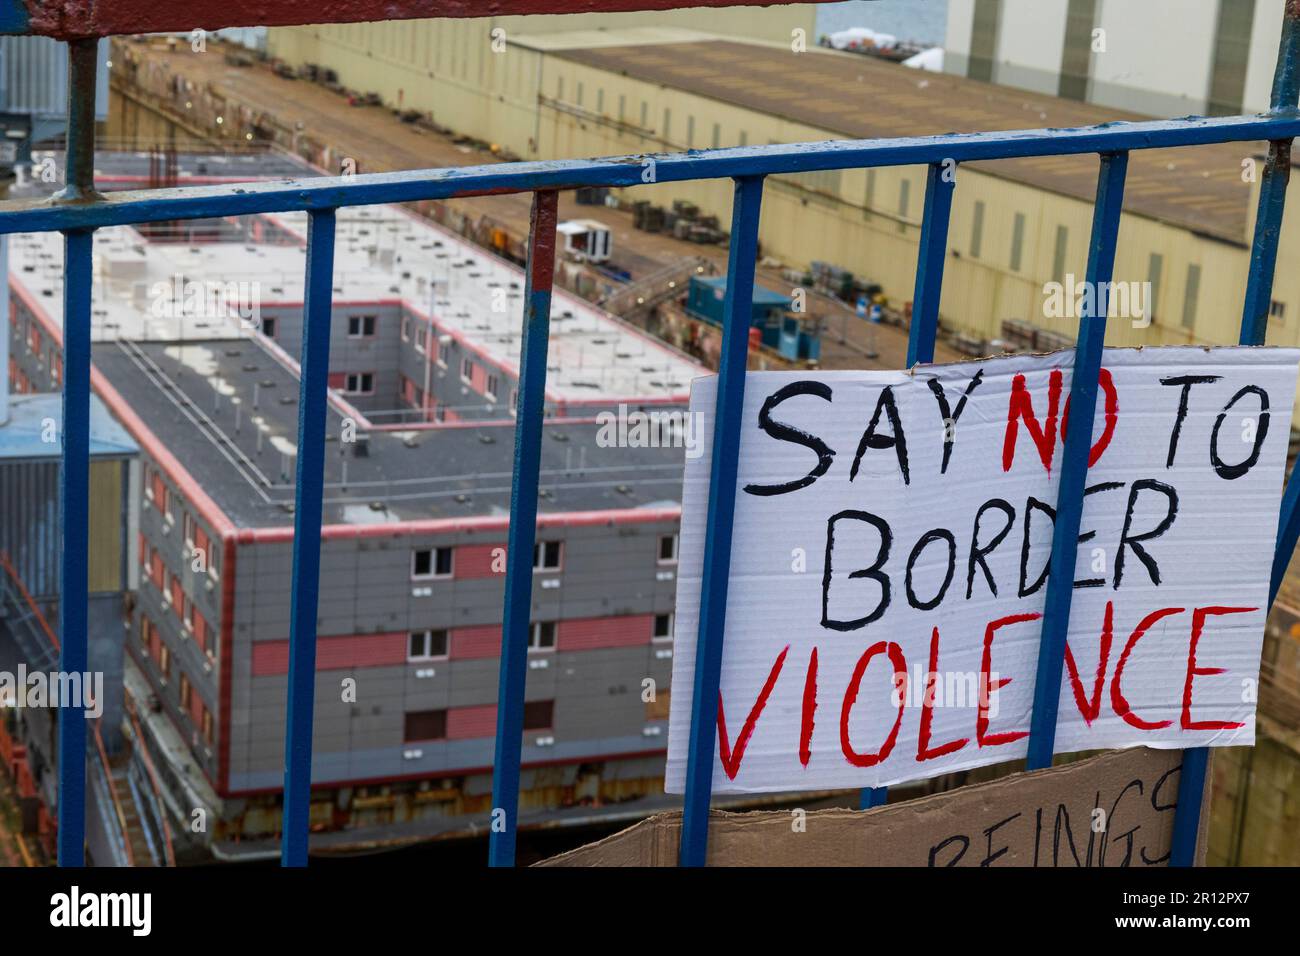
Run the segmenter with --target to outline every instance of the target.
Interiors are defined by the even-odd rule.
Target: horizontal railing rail
[[[731,179],[735,186],[708,506],[680,861],[687,866],[705,862],[715,756],[715,709],[720,681],[749,327],[763,186],[766,176],[834,169],[926,165],[928,171],[907,362],[933,361],[956,168],[959,164],[1036,156],[1096,154],[1100,163],[1087,270],[1089,280],[1103,284],[1112,274],[1129,157],[1133,151],[1238,142],[1270,143],[1261,188],[1240,341],[1262,345],[1290,163],[1290,142],[1300,131],[1296,107],[1300,0],[1288,0],[1270,112],[1251,116],[1160,120],[1071,129],[1043,129],[753,147],[587,160],[535,162],[97,195],[92,181],[93,111],[85,104],[94,70],[91,41],[72,42],[68,186],[54,201],[16,201],[0,206],[0,234],[56,230],[65,233],[62,668],[82,671],[86,662],[86,570],[93,232],[115,225],[292,211],[309,213],[300,391],[282,848],[285,865],[307,863],[317,609],[335,211],[344,207],[529,192],[534,200],[529,239],[499,680],[490,863],[512,865],[517,830],[528,637],[551,286],[554,269],[557,191],[582,186],[622,187],[705,179]],[[1090,434],[1076,428],[1065,439],[1029,748],[1030,770],[1051,764]],[[1071,405],[1086,422],[1093,418],[1107,314],[1104,298],[1081,316],[1071,386]],[[1194,858],[1208,751],[1185,751],[1171,863],[1188,866]],[[59,858],[67,866],[83,862],[85,761],[60,759]],[[1284,495],[1272,589],[1274,594],[1300,534],[1300,487],[1293,478]],[[82,754],[85,748],[85,721],[62,720],[59,729],[61,754]],[[883,788],[863,792],[863,806],[879,805],[887,795]]]
[[[0,205],[0,233],[95,228],[171,220],[299,211],[588,187],[630,187],[648,184],[846,169],[928,164],[949,160],[954,163],[1061,155],[1075,155],[1285,139],[1300,135],[1300,113],[1293,109],[1273,114],[1149,121],[1052,130],[1039,129],[870,140],[851,140],[730,148],[687,153],[645,154],[586,160],[537,161],[262,182],[112,192],[93,204],[63,204],[40,200],[16,200]]]

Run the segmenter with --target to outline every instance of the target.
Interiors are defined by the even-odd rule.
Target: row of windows
[[[412,662],[422,662],[448,659],[450,655],[450,635],[447,629],[426,629],[409,632],[407,661]],[[531,623],[529,635],[529,650],[537,652],[551,651],[556,648],[558,621],[537,621]],[[671,641],[674,636],[675,615],[671,612],[653,615],[652,640],[659,642]]]
[[[28,353],[33,357],[38,368],[44,368],[46,360],[45,351],[46,340],[37,320],[24,310],[22,314],[26,322],[27,330],[26,343]],[[63,360],[61,351],[55,343],[49,342],[50,377],[53,388],[58,389],[62,383]],[[38,391],[27,377],[18,367],[15,361],[11,358],[9,364],[11,381],[20,381],[21,387],[18,392]],[[17,301],[11,298],[9,314],[11,326],[19,333],[20,327],[20,320]]]
[[[175,526],[177,513],[181,516],[186,557],[195,573],[207,573],[215,580],[220,578],[220,549],[194,515],[184,508],[183,504],[166,483],[161,470],[146,461],[143,472],[145,504],[153,506],[158,512],[168,533]]]
[[[210,664],[215,664],[217,656],[217,635],[190,597],[185,593],[181,579],[166,569],[160,552],[152,548],[141,533],[139,540],[141,563],[147,580],[151,581],[159,593],[162,601],[176,616],[183,637],[193,636],[197,646],[203,651]]]
[[[416,580],[454,577],[454,546],[441,546],[413,550],[411,560],[411,577]],[[535,542],[533,550],[533,570],[539,572],[554,572],[562,570],[564,542],[556,540]],[[676,534],[660,535],[657,546],[657,563],[667,565],[677,563],[678,538]]]
[[[377,332],[377,317],[373,315],[348,316],[348,329],[347,334],[349,338],[373,338]],[[272,339],[276,338],[277,326],[276,316],[263,316],[261,320],[261,332],[267,337]]]
[[[186,673],[178,668],[177,687],[177,698],[181,710],[189,717],[198,733],[209,747],[213,744],[214,734],[213,715],[193,688],[192,683]],[[172,654],[155,625],[147,616],[142,615],[140,619],[140,637],[142,648],[154,665],[158,673],[160,684],[165,688],[170,685],[172,673]]]
[[[411,743],[447,740],[448,711],[443,709],[406,713],[404,724],[404,742]],[[528,702],[524,704],[523,727],[525,732],[550,730],[554,720],[554,700]]]
[[[1181,326],[1188,331],[1195,330],[1201,278],[1201,265],[1190,262],[1185,276],[1182,313],[1180,319]],[[1148,259],[1147,280],[1150,290],[1150,299],[1144,304],[1145,316],[1154,322],[1158,313],[1160,292],[1164,269],[1164,256],[1158,253],[1151,253]],[[1068,226],[1057,225],[1054,237],[1052,280],[1059,282],[1065,279],[1069,235]],[[1022,267],[1026,219],[1024,213],[1014,213],[1009,265],[1012,271],[1020,271]],[[971,235],[968,251],[971,258],[981,258],[985,205],[984,201],[975,201],[973,209]],[[1270,302],[1269,316],[1277,322],[1285,322],[1286,304],[1275,299]]]
[[[447,368],[446,358],[437,335],[430,335],[430,329],[422,322],[415,320],[419,323],[414,330],[414,349],[422,355],[427,351],[441,369]],[[497,372],[486,372],[481,388],[484,395],[491,401],[496,402],[500,396],[500,381]],[[462,384],[472,388],[478,388],[475,382],[475,372],[478,367],[472,358],[464,357],[461,361],[459,372]],[[401,336],[403,341],[412,341],[412,318],[404,315],[401,326]],[[511,406],[514,404],[514,390],[511,392]]]
[[[445,369],[447,365],[440,346],[439,336],[430,334],[430,328],[422,322],[416,321],[420,323],[414,330],[414,348],[419,353],[424,355],[427,351],[439,367]],[[412,319],[408,316],[404,316],[401,325],[401,335],[402,341],[412,341]]]
[[[474,376],[476,365],[470,357],[464,357],[461,363],[460,375],[462,383],[471,387],[475,387]],[[499,379],[495,373],[488,372],[485,376],[483,392],[490,401],[496,401],[498,397]]]

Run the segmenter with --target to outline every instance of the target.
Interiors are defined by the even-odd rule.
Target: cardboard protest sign
[[[1051,769],[1007,777],[864,812],[846,810],[711,812],[707,864],[714,866],[977,866],[1110,867],[1165,865],[1169,859],[1182,753],[1135,748],[1112,752]],[[681,813],[658,814],[603,840],[543,861],[540,866],[673,866],[677,864]],[[1208,802],[1202,802],[1202,829]]]
[[[886,372],[755,373],[746,383],[713,785],[720,793],[879,786],[1020,758],[1026,753],[1063,442],[1069,427],[1070,352]],[[1176,748],[1252,744],[1257,679],[1299,351],[1282,349],[1179,347],[1105,352],[1080,533],[1056,742],[1057,752],[1130,747]],[[696,381],[690,407],[701,417],[703,454],[686,465],[666,789],[682,792],[691,711],[716,382]]]

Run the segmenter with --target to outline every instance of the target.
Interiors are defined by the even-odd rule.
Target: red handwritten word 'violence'
[[[898,643],[881,641],[869,646],[857,660],[841,699],[839,734],[843,758],[854,767],[872,767],[887,760],[895,748],[907,707],[906,700],[897,696],[900,683],[906,684],[908,669],[905,653]],[[1100,716],[1108,673],[1110,678],[1110,707],[1115,715],[1139,730],[1151,731],[1170,726],[1172,720],[1149,720],[1135,713],[1122,688],[1124,672],[1143,638],[1157,622],[1188,613],[1184,607],[1159,608],[1146,615],[1129,634],[1111,672],[1110,663],[1114,634],[1114,606],[1108,601],[1098,639],[1098,665],[1089,694],[1067,640],[1065,655],[1066,673],[1079,714],[1089,726]],[[981,691],[973,735],[932,745],[934,694],[926,691],[920,709],[916,761],[924,762],[958,752],[973,743],[978,748],[1002,746],[1025,738],[1028,730],[1010,728],[992,730],[988,694],[1012,682],[1013,678],[991,676],[995,638],[1002,630],[1040,620],[1040,613],[1022,613],[991,620],[984,628],[980,677]],[[1192,609],[1181,693],[1180,727],[1188,731],[1234,729],[1243,725],[1239,722],[1193,719],[1193,692],[1195,678],[1225,673],[1224,668],[1203,666],[1198,655],[1207,618],[1253,612],[1258,608],[1209,605]],[[881,740],[869,742],[851,739],[850,718],[868,682],[868,673],[878,657],[891,670],[889,682],[877,681],[898,705],[897,715]],[[728,733],[722,696],[719,692],[717,720],[720,759],[727,777],[734,780],[765,708],[779,680],[790,648],[789,644],[779,652],[745,720],[733,747]],[[798,758],[806,768],[811,758],[819,681],[817,647],[812,648],[803,680]],[[932,686],[940,671],[940,631],[934,627],[929,645],[927,679]]]

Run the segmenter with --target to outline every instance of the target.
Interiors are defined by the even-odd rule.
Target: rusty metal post
[[[98,41],[95,37],[69,40],[68,90],[65,185],[54,197],[55,202],[88,202],[102,198],[94,187],[94,170]]]

